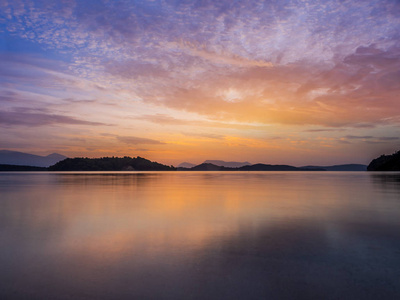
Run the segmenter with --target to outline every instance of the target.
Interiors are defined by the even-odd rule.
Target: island
[[[400,151],[397,151],[397,152],[390,155],[382,155],[379,157],[371,161],[367,168],[368,171],[400,171]]]
[[[91,158],[68,158],[61,161],[53,165],[48,168],[49,171],[173,171],[177,169],[173,166],[169,166],[148,160],[139,156],[132,158],[128,156],[123,157],[113,157]]]

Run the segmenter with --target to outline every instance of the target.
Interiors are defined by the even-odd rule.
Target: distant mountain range
[[[88,171],[90,170],[107,171],[152,170],[176,170],[173,166],[167,166],[138,157],[134,158],[126,157],[120,158],[116,157],[110,158],[78,158],[70,159],[63,155],[55,153],[45,156],[40,156],[21,152],[5,150],[0,150],[0,171],[37,171],[41,170],[58,171]],[[221,160],[207,160],[198,165],[186,162],[180,164],[177,169],[180,171],[366,171],[368,166],[360,164],[348,164],[328,166],[310,166],[296,167],[288,165],[252,164],[248,162],[238,162],[232,161],[228,162]],[[381,163],[385,162],[395,155],[391,156],[383,156],[378,159]],[[400,156],[400,151],[395,156]]]
[[[248,165],[251,165],[251,163],[247,162],[238,162],[232,161],[228,162],[221,160],[207,160],[202,163],[204,164],[212,164],[218,166],[226,167],[231,168],[237,168]],[[197,165],[192,163],[186,162],[184,162],[180,164],[179,163],[178,168],[191,168],[196,166]]]
[[[304,171],[305,169],[298,168],[293,166],[285,165],[276,165],[262,164],[246,165],[239,167],[233,168],[229,167],[219,166],[209,163],[203,163],[191,168],[178,168],[178,171]],[[322,169],[314,169],[310,168],[306,171],[325,171]]]
[[[180,164],[179,163],[178,168],[191,168],[197,165],[194,165],[196,164],[185,162],[184,162]]]
[[[228,162],[221,160],[207,160],[203,162],[205,163],[214,164],[214,165],[226,167],[233,168],[239,168],[247,165],[251,165],[251,163],[247,162],[238,162],[232,161]]]
[[[246,162],[238,162],[232,161],[228,162],[221,160],[205,160],[202,164],[196,165],[191,163],[185,162],[178,165],[178,170],[198,170],[196,171],[205,170],[226,170],[223,168],[232,168],[236,170],[245,171],[253,170],[254,171],[259,170],[270,171],[268,170],[285,171],[305,170],[338,171],[366,171],[368,166],[361,164],[347,164],[327,166],[313,166],[311,165],[307,166],[297,167],[286,165],[253,164]]]
[[[14,151],[4,150],[0,150],[0,164],[11,165],[27,166],[44,167],[48,167],[58,162],[67,158],[66,156],[56,153],[51,154],[46,156],[42,156],[26,153]]]

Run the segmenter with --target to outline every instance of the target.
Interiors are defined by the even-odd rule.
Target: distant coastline
[[[125,157],[82,158],[66,158],[49,167],[42,167],[19,165],[0,164],[0,171],[240,171],[326,171],[366,171],[366,165],[353,164],[329,166],[319,167],[321,166],[314,166],[296,167],[288,165],[281,165],[259,164],[246,165],[239,167],[227,167],[210,163],[203,163],[189,168],[169,166],[148,160],[139,156],[133,158],[125,156]]]
[[[358,164],[349,164],[329,166],[312,166],[296,167],[289,165],[275,165],[265,164],[259,163],[235,168],[215,165],[210,163],[204,163],[190,168],[186,168],[178,167],[177,170],[180,171],[366,171],[366,165]]]
[[[0,165],[0,171],[6,171],[4,172],[15,171],[48,171],[48,168],[44,167],[29,166],[21,165],[20,165],[1,164]]]
[[[0,154],[9,155],[16,163],[3,163],[7,160],[3,157],[0,163],[0,171],[100,171],[400,171],[400,151],[390,155],[383,155],[371,161],[369,165],[357,164],[347,164],[327,166],[319,166],[311,165],[299,167],[288,165],[275,165],[259,163],[251,164],[248,162],[227,162],[220,160],[207,160],[202,163],[197,165],[186,162],[177,167],[171,166],[148,160],[139,156],[135,157],[123,156],[125,157],[111,157],[91,158],[83,157],[69,158],[55,153],[49,156],[41,157],[26,153],[1,150]],[[50,166],[44,166],[30,165],[25,163],[30,158],[33,164],[38,162],[43,163],[43,159],[47,159],[46,164],[49,158],[53,159],[58,159],[59,161]],[[16,158],[20,158],[19,162]]]

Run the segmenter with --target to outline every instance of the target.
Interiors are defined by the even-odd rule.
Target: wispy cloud
[[[248,129],[258,129],[263,128],[262,124],[251,124],[236,122],[225,122],[210,120],[205,120],[204,118],[200,119],[183,119],[177,118],[164,114],[156,114],[152,115],[143,115],[133,118],[139,120],[151,122],[156,124],[178,126],[182,126],[205,127],[225,128]]]
[[[371,139],[375,137],[371,136],[360,136],[348,135],[344,137],[347,139]]]
[[[138,137],[130,136],[117,136],[116,139],[124,143],[132,145],[145,144],[165,144],[165,143],[160,141],[151,139]]]
[[[198,133],[190,132],[182,132],[183,135],[191,137],[197,137],[211,139],[221,140],[225,139],[225,136],[220,134],[208,133],[202,132]]]
[[[368,135],[364,136],[346,135],[348,136],[344,136],[343,139],[350,140],[360,140],[364,141],[368,143],[382,143],[387,142],[400,140],[400,138],[399,137],[391,136],[372,136]]]
[[[377,122],[383,118],[394,117],[400,113],[397,102],[400,56],[400,47],[397,33],[400,26],[397,3],[390,1],[370,2],[338,1],[323,2],[312,1],[300,6],[293,1],[285,3],[271,2],[262,4],[255,2],[233,4],[229,1],[214,3],[129,2],[107,3],[100,1],[86,3],[71,1],[67,3],[39,3],[22,1],[6,3],[3,18],[7,19],[7,30],[16,35],[71,54],[70,68],[80,76],[96,78],[104,83],[112,81],[129,89],[146,102],[199,113],[210,117],[247,122],[294,124],[311,124],[327,126],[345,126],[369,122]],[[234,87],[243,92],[238,104],[231,104],[220,96]],[[8,76],[33,76],[14,67]]]
[[[61,115],[36,112],[7,111],[0,111],[0,124],[6,126],[34,126],[57,125],[66,125],[64,124],[73,125],[87,125],[91,126],[106,125],[105,123],[89,121],[77,119],[73,117]]]
[[[304,130],[304,132],[318,133],[321,132],[335,132],[344,131],[344,129],[340,128],[320,128],[316,129],[312,129]]]
[[[384,141],[388,141],[399,140],[400,138],[398,137],[378,137],[379,140]]]
[[[142,120],[164,125],[188,125],[188,124],[193,121],[180,119],[167,115],[163,114],[158,114],[154,115],[144,115],[136,117],[135,118],[135,119],[140,120]]]
[[[119,127],[122,142],[126,145],[144,143],[140,138],[129,138],[128,128],[136,126],[137,136],[156,136],[166,141],[171,128],[181,133],[187,125],[191,132],[208,134],[206,128],[219,128],[208,137],[222,138],[231,135],[232,130],[243,137],[255,134],[253,130],[266,129],[299,134],[299,140],[309,133],[334,136],[344,145],[368,141],[395,143],[400,123],[400,108],[398,96],[400,92],[400,5],[398,1],[386,0],[352,1],[348,0],[318,1],[229,1],[123,1],[93,0],[81,1],[5,0],[0,3],[0,35],[7,42],[0,45],[1,121],[2,126],[43,126],[60,124],[97,126],[107,122]],[[352,128],[352,136],[343,137],[342,131]],[[148,143],[155,145],[162,142],[149,139]],[[17,107],[26,107],[30,111],[18,111]],[[390,127],[389,133],[376,129]]]

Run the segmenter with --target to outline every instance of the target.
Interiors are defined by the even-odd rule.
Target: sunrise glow
[[[383,153],[391,153],[400,148],[400,5],[398,1],[182,1],[47,1],[3,0],[0,4],[0,123],[1,131],[0,148],[43,155],[55,152],[70,156],[141,156],[167,164],[177,165],[184,161],[199,163],[207,159],[301,165],[313,164],[364,163]]]

